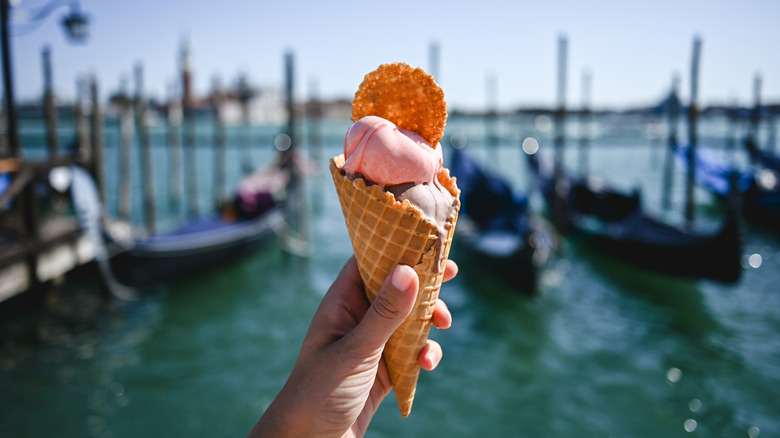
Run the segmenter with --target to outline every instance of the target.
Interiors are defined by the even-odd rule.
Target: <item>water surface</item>
[[[412,415],[403,420],[391,395],[381,407],[367,436],[529,436],[576,437],[775,436],[780,434],[780,274],[780,236],[746,223],[744,276],[736,285],[663,276],[621,263],[570,241],[545,270],[539,296],[530,299],[476,268],[462,263],[460,275],[441,290],[454,316],[453,328],[431,334],[444,348],[444,360],[435,372],[421,374]],[[96,270],[82,272],[45,303],[4,315],[0,325],[0,429],[3,436],[135,437],[244,436],[269,404],[288,375],[313,312],[352,249],[327,169],[327,158],[340,152],[345,125],[326,126],[326,146],[305,151],[316,160],[314,171],[306,182],[312,255],[302,258],[272,246],[233,264],[150,289],[136,302],[123,302],[101,296]],[[641,186],[648,206],[660,208],[660,179],[663,151],[656,120],[626,119],[600,121],[592,145],[591,170],[624,187]],[[480,120],[450,119],[447,134],[463,133],[468,137],[467,150],[494,170],[506,175],[518,189],[528,187],[519,145],[527,135],[541,139],[543,154],[550,148],[550,133],[540,121],[526,116],[499,121],[500,144],[492,150],[484,144],[485,125]],[[160,208],[169,219],[179,214],[161,195],[167,190],[164,133],[160,128],[155,137]],[[700,216],[696,225],[706,228],[718,224],[721,212],[705,192],[697,191]],[[210,148],[200,147],[202,207],[211,204]],[[259,165],[272,155],[273,129],[257,129],[254,158]],[[701,138],[722,149],[724,121],[712,120],[702,128]],[[108,130],[107,167],[116,166],[118,138]],[[229,150],[232,185],[240,176],[236,145]],[[673,209],[681,211],[682,175],[677,171]],[[576,141],[567,145],[567,163],[576,168]],[[752,268],[747,257],[758,254],[761,263]],[[108,193],[116,193],[116,181],[109,181]],[[140,224],[143,215],[136,209],[133,220]]]

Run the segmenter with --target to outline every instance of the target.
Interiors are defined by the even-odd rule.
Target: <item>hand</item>
[[[296,363],[285,385],[250,433],[248,437],[311,437],[360,437],[364,435],[373,415],[392,387],[382,354],[385,343],[410,312],[415,302],[419,281],[412,267],[399,265],[389,275],[373,304],[369,305],[363,291],[363,285],[354,256],[349,259],[324,297],[311,322]],[[421,368],[430,371],[435,369],[442,357],[441,346],[429,339],[418,358]],[[444,302],[439,299],[435,304],[432,320],[434,326],[441,329],[449,328],[452,321],[451,315]],[[445,267],[444,282],[454,278],[458,269],[454,262],[448,261]]]

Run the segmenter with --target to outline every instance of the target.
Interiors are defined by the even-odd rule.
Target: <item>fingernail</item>
[[[413,279],[409,272],[401,272],[410,268],[403,265],[400,265],[395,268],[391,274],[391,284],[397,289],[401,291],[405,291],[409,289],[413,281]]]
[[[452,320],[452,315],[448,308],[446,307],[445,306],[444,311],[449,320]]]
[[[427,353],[427,357],[432,367],[436,367],[437,365],[438,359],[436,355],[432,352]]]

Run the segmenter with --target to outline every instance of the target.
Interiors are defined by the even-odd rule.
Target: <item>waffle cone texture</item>
[[[339,155],[330,160],[330,170],[333,178],[368,299],[373,302],[389,273],[399,264],[412,266],[419,278],[419,288],[416,303],[410,314],[388,340],[383,353],[402,416],[407,417],[411,411],[420,369],[418,357],[428,338],[434,305],[438,297],[457,219],[459,203],[446,225],[447,233],[438,267],[437,258],[438,232],[436,226],[425,218],[420,210],[405,201],[397,202],[392,193],[384,191],[380,186],[368,184],[361,178],[352,178],[342,173],[344,155]],[[458,200],[461,193],[445,168],[438,176],[439,182]]]

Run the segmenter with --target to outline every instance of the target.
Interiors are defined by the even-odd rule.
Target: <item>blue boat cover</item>
[[[457,179],[457,184],[461,191],[461,213],[471,218],[482,230],[493,229],[509,229],[517,231],[524,231],[529,226],[523,216],[527,211],[528,204],[527,197],[517,195],[501,177],[485,172],[464,152],[458,149],[453,149],[449,168],[451,175]]]
[[[753,172],[748,170],[740,171],[734,165],[726,159],[717,155],[714,151],[708,148],[699,146],[695,151],[696,155],[695,180],[700,184],[712,192],[720,196],[726,197],[729,193],[729,177],[731,173],[737,172],[738,176],[738,189],[743,193],[747,191],[755,182],[755,177]],[[683,168],[687,168],[688,158],[688,145],[675,147],[675,156],[679,165]]]

